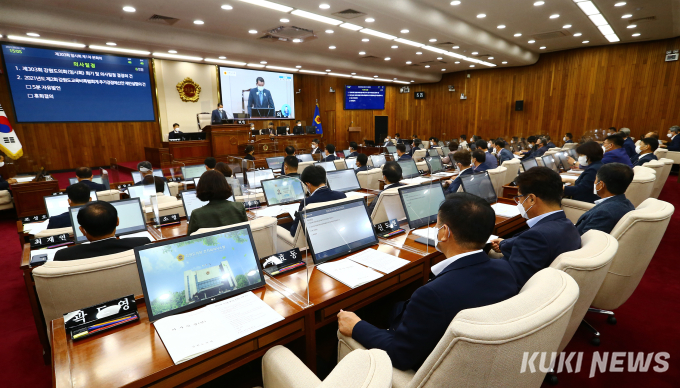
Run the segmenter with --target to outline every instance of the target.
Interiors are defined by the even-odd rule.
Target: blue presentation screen
[[[13,101],[17,122],[95,122],[118,121],[151,121],[155,119],[151,89],[148,59],[116,56],[87,52],[77,52],[2,44],[2,49]]]
[[[367,86],[345,85],[345,110],[383,110],[385,105],[385,86]]]

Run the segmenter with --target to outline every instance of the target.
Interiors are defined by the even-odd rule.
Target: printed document
[[[327,262],[316,266],[320,271],[351,288],[355,288],[359,286],[370,282],[384,276],[381,274],[371,269],[358,264],[351,260],[345,259],[332,262]]]

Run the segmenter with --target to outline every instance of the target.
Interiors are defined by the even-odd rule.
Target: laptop
[[[48,218],[56,216],[68,212],[69,207],[68,198],[66,194],[59,195],[45,196],[44,201]],[[98,201],[97,196],[95,191],[90,191],[90,197],[92,201]]]
[[[307,162],[312,161],[314,160],[312,154],[300,154],[296,156],[299,162]]]
[[[415,163],[414,159],[408,159],[406,160],[398,161],[398,162],[402,169],[402,178],[407,179],[414,178],[420,176],[420,174]]]
[[[119,236],[146,231],[147,229],[146,221],[141,202],[139,198],[130,198],[130,199],[108,202],[116,208],[118,214],[119,224],[114,235]],[[77,218],[78,211],[86,205],[69,208],[75,242],[79,244],[88,240],[82,233],[79,228],[79,224]]]
[[[435,157],[430,157],[425,159],[428,166],[428,167],[430,174],[435,174],[444,170],[442,160],[441,162],[441,157],[437,156]]]
[[[354,171],[349,169],[344,170],[334,171],[329,171],[326,176],[327,182],[330,189],[335,191],[346,192],[360,190],[361,188],[356,175]]]
[[[489,176],[488,172],[474,174],[461,176],[461,184],[464,192],[472,194],[484,199],[490,204],[497,202],[497,195]]]
[[[390,145],[386,146],[387,153],[394,154],[392,153],[396,153],[396,146],[388,146]]]
[[[356,169],[356,158],[349,158],[344,160],[347,169]]]
[[[536,167],[538,166],[537,161],[533,158],[528,158],[530,159],[522,160],[521,163],[522,167],[525,172],[534,167]]]
[[[298,202],[305,198],[305,192],[301,182],[296,179],[283,176],[277,178],[262,180],[261,183],[266,203],[267,201],[268,206],[280,205]]]
[[[385,164],[386,162],[385,156],[382,154],[378,155],[371,155],[370,157],[374,168],[378,168]]]
[[[324,168],[327,172],[330,171],[336,171],[337,169],[335,165],[334,161],[330,161],[326,162],[318,162],[314,164],[316,166],[320,166]]]
[[[560,172],[558,167],[555,162],[552,155],[544,155],[543,157],[542,155],[542,160],[545,167],[549,167],[550,168],[554,171],[559,173]]]

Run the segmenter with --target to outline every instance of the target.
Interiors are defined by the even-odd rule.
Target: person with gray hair
[[[164,177],[153,176],[153,168],[152,164],[148,161],[143,161],[138,163],[137,168],[143,178],[139,182],[135,183],[135,186],[155,184],[157,193],[159,192],[161,193],[165,191],[165,185],[168,180]]]
[[[665,144],[659,146],[665,148],[669,151],[680,151],[680,136],[677,135],[680,133],[680,126],[675,125],[670,128],[668,132],[667,137],[671,139]]]
[[[630,137],[630,129],[625,127],[620,129],[621,136],[624,138],[624,142],[623,147],[627,154],[629,158],[633,158],[636,154],[635,149],[635,145],[634,141]]]

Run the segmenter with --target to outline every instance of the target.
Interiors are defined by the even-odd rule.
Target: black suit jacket
[[[329,155],[321,159],[321,161],[327,162],[329,161],[333,161],[337,159],[340,159],[334,154],[330,155]]]
[[[358,156],[358,152],[354,151],[356,152],[352,152],[348,155],[345,155],[345,158],[351,158],[356,157]]]
[[[375,196],[375,198],[372,203],[368,206],[368,212],[369,218],[373,212],[373,211],[380,196],[385,190],[399,187],[406,186],[406,185],[399,182],[396,183],[391,185],[387,188],[383,189],[379,194]]]
[[[69,212],[66,212],[56,216],[50,217],[48,224],[47,229],[55,229],[60,228],[71,227],[72,225]]]
[[[223,109],[220,113],[219,109],[216,109],[212,111],[211,118],[211,124],[221,124],[222,120],[227,120],[229,119],[227,113]]]
[[[667,151],[680,151],[680,135],[675,135],[667,144]]]
[[[0,190],[8,190],[9,188],[9,183],[0,176]]]
[[[321,187],[315,191],[312,195],[308,197],[302,202],[300,202],[299,209],[295,216],[290,228],[290,234],[294,237],[299,222],[299,218],[297,213],[301,213],[306,205],[314,203],[327,202],[347,198],[345,194],[338,191],[334,191],[327,187]]]
[[[263,99],[261,104],[257,88],[252,88],[249,93],[248,104],[248,113],[252,116],[252,108],[269,108],[276,109],[270,91],[267,89],[263,89]]]
[[[658,158],[652,153],[648,153],[641,156],[640,155],[636,153],[631,159],[633,166],[642,166],[643,164],[648,162],[652,160],[658,160]]]
[[[165,190],[165,183],[167,182],[167,178],[163,177],[153,176],[153,182],[155,185],[156,189],[156,193],[163,193]],[[151,175],[147,175],[140,181],[134,184],[134,186],[138,186],[149,185],[151,184]]]
[[[183,134],[183,132],[179,131],[178,132],[172,131],[170,131],[168,137],[169,140],[174,139],[179,139],[181,138],[181,134]]]
[[[107,190],[105,186],[105,185],[93,182],[94,181],[87,180],[83,180],[78,183],[83,183],[87,185],[90,189],[96,192],[103,191]]]
[[[485,253],[477,253],[459,259],[450,264],[438,275],[414,292],[410,300],[406,303],[399,305],[398,310],[393,313],[394,318],[388,330],[380,329],[363,320],[357,323],[353,329],[352,337],[368,349],[376,348],[386,351],[395,367],[401,370],[418,369],[433,350],[446,331],[456,314],[462,310],[494,304],[515,296],[518,290],[510,265],[502,260],[491,260]]]
[[[362,171],[368,171],[368,170],[367,166],[362,166],[360,167],[355,169],[355,174]]]
[[[592,229],[599,230],[606,233],[610,233],[622,217],[629,212],[635,209],[634,205],[625,197],[625,194],[620,194],[612,197],[596,205],[585,213],[581,215],[576,224],[577,231],[582,235]]]
[[[602,161],[598,161],[587,166],[572,186],[564,186],[564,196],[570,196],[575,200],[592,203],[596,200],[601,198],[593,193],[594,184],[598,170],[603,165]]]
[[[55,253],[54,261],[65,261],[90,258],[109,255],[123,252],[152,242],[146,237],[135,237],[137,238],[120,239],[108,239],[86,244],[82,244],[58,251]]]

